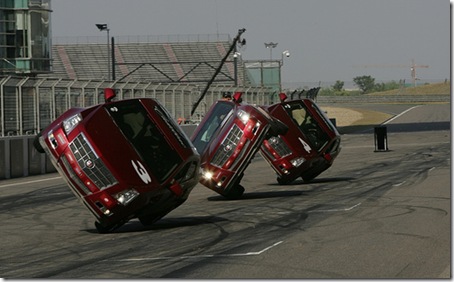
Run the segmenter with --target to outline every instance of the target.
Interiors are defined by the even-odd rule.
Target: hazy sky
[[[241,51],[244,60],[270,59],[270,50],[265,48],[264,42],[277,42],[278,46],[272,50],[273,59],[280,59],[282,51],[287,50],[291,51],[291,57],[285,58],[281,77],[284,82],[343,81],[351,81],[355,76],[370,75],[375,78],[376,82],[405,79],[411,83],[410,67],[413,58],[417,65],[428,65],[430,68],[417,68],[416,73],[421,80],[429,80],[450,78],[451,49],[451,25],[450,21],[451,5],[449,0],[76,0],[52,0],[52,31],[54,37],[69,36],[106,36],[106,32],[101,32],[95,27],[95,23],[108,23],[111,36],[128,35],[227,34],[234,38],[239,28],[247,28],[243,36],[247,42],[246,48]],[[382,65],[379,67],[357,67],[365,65]]]

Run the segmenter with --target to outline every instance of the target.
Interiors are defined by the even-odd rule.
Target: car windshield
[[[192,143],[196,148],[199,154],[203,154],[207,146],[211,141],[214,136],[215,131],[219,128],[225,118],[228,117],[233,108],[233,103],[218,102],[215,106],[211,112],[210,116],[208,118],[204,123],[201,129],[195,137],[193,138]]]
[[[289,104],[285,106],[287,112],[294,122],[296,124],[297,124],[301,131],[312,146],[314,148],[319,152],[329,141],[329,137],[317,121],[313,116],[311,112],[306,108],[305,104],[301,101],[297,101],[297,102]]]
[[[164,133],[159,130],[142,105],[139,100],[129,100],[111,105],[108,111],[121,131],[128,140],[145,163],[158,180],[159,182],[163,182],[169,175],[182,161],[180,157],[177,153],[166,140]]]

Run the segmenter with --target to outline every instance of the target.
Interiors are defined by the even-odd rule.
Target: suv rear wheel
[[[41,137],[41,132],[39,133],[34,137],[33,141],[33,145],[36,150],[40,153],[45,153],[45,152],[39,141],[40,135]]]

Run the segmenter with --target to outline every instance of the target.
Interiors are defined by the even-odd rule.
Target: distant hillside
[[[430,94],[439,95],[450,95],[451,91],[451,85],[449,80],[448,82],[436,83],[418,86],[416,87],[410,87],[380,92],[371,93],[366,95],[381,95],[379,96],[386,95],[432,95]]]

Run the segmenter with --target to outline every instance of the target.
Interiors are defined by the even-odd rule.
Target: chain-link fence
[[[69,80],[54,78],[8,77],[0,77],[0,137],[9,136],[35,135],[68,109],[74,107],[87,107],[104,102],[103,90],[107,87],[114,88],[117,92],[117,100],[144,97],[157,99],[168,109],[175,119],[184,120],[188,123],[196,123],[200,121],[213,102],[222,97],[222,93],[240,91],[244,92],[243,101],[252,104],[264,105],[273,103],[277,95],[270,88],[254,87],[237,87],[230,85],[223,85],[215,84],[211,86],[204,98],[193,115],[190,114],[193,105],[201,94],[204,85],[188,84],[156,84],[140,82],[123,82],[95,80]]]

